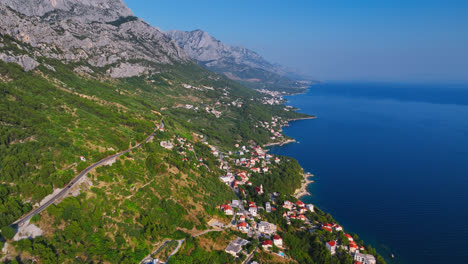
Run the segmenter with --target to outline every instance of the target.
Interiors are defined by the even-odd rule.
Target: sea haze
[[[465,241],[468,236],[468,106],[468,85],[443,85],[435,84],[423,85],[336,83],[329,83],[310,87],[309,93],[288,97],[289,104],[299,108],[301,112],[317,115],[318,119],[296,121],[284,129],[286,135],[296,138],[298,143],[272,148],[271,153],[295,157],[305,169],[315,175],[314,182],[308,186],[311,196],[302,197],[303,201],[313,203],[333,216],[348,230],[356,233],[368,243],[372,244],[387,260],[392,252],[397,257],[388,263],[467,263],[468,257]]]

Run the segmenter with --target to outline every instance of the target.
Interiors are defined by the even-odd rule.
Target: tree
[[[16,233],[15,229],[9,226],[5,226],[1,228],[1,232],[4,238],[8,239],[12,239],[15,235]]]

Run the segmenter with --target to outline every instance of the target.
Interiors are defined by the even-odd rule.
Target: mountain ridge
[[[304,89],[311,83],[303,81],[310,81],[309,78],[305,78],[299,74],[293,72],[278,64],[274,64],[268,61],[256,52],[246,48],[238,46],[233,46],[226,44],[210,35],[201,29],[190,31],[171,30],[164,33],[171,38],[192,58],[207,68],[216,72],[223,74],[229,78],[240,82],[252,88],[258,89],[281,90],[297,90]]]
[[[23,63],[24,59],[18,58],[24,53],[29,53],[28,62],[35,61],[35,57],[44,57],[56,59],[69,63],[87,62],[87,72],[98,71],[103,71],[109,76],[114,78],[129,77],[161,71],[161,65],[180,63],[190,63],[191,59],[178,45],[159,30],[133,15],[130,9],[120,0],[101,0],[97,1],[79,0],[37,0],[24,4],[18,0],[0,0],[0,11],[2,18],[0,25],[0,34],[9,36],[26,44],[26,50],[0,54],[0,59],[7,61],[16,61],[25,69],[32,69]],[[29,52],[27,46],[36,51]],[[40,65],[37,62],[28,65]],[[40,7],[33,10],[36,4]]]

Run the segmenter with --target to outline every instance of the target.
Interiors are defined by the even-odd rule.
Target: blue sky
[[[299,70],[321,80],[361,81],[432,82],[462,81],[468,83],[468,1],[377,1],[320,1],[238,0],[234,1],[210,0],[124,0],[134,13],[151,24],[165,30],[177,29],[184,30],[202,29],[227,44],[244,46],[258,52],[267,59]]]

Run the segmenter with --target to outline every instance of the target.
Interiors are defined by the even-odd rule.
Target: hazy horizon
[[[175,29],[188,31],[198,29],[202,29],[226,44],[242,46],[254,50],[272,62],[296,69],[321,81],[374,81],[397,82],[468,82],[468,9],[468,4],[456,1],[446,1],[442,3],[435,1],[393,1],[389,3],[376,3],[372,1],[323,3],[315,1],[295,1],[291,3],[280,1],[259,1],[251,2],[243,0],[234,2],[214,1],[175,1],[124,0],[137,16],[165,31]]]

